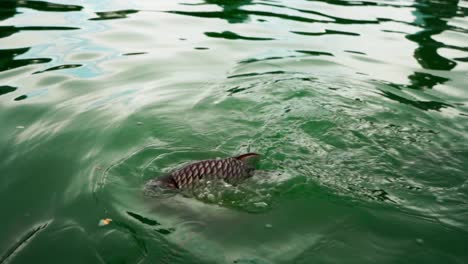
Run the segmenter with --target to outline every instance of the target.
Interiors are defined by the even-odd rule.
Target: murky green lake
[[[250,263],[468,263],[468,1],[454,0],[377,1],[329,0],[316,1],[296,0],[196,0],[162,1],[99,0],[55,1],[3,0],[0,9],[0,263]],[[210,187],[197,195],[154,196],[144,192],[144,183],[190,161],[237,155],[249,151],[263,154],[258,174],[239,185]],[[100,219],[113,219],[108,225],[98,226]]]

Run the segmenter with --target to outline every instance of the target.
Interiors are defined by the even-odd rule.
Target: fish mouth
[[[156,189],[162,189],[164,190],[171,189],[169,190],[178,189],[174,181],[166,181],[159,179],[153,179],[147,182],[145,187],[147,188]]]

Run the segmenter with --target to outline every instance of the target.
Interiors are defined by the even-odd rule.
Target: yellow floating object
[[[110,224],[112,221],[112,219],[108,218],[104,219],[101,219],[99,222],[99,226],[104,226]]]

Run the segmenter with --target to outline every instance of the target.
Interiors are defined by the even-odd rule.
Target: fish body
[[[163,188],[176,189],[183,189],[193,187],[203,179],[204,180],[221,179],[227,182],[233,183],[251,177],[255,169],[253,162],[260,155],[255,153],[249,153],[238,156],[221,159],[202,160],[182,167],[164,176],[154,179],[149,182],[150,186]]]

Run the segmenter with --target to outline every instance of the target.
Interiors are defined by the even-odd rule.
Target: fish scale
[[[204,160],[187,165],[168,174],[159,178],[150,181],[148,185],[154,186],[177,189],[192,187],[202,179],[208,180],[215,178],[223,179],[227,182],[233,182],[251,177],[253,175],[254,167],[248,162],[251,158],[260,156],[259,154],[253,153],[248,153],[235,157],[231,157],[223,159],[209,160]]]

